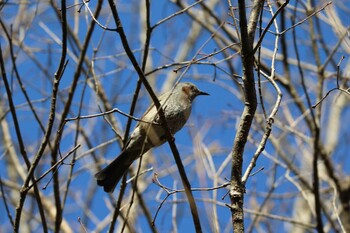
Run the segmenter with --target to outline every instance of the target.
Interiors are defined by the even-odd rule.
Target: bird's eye
[[[194,86],[190,86],[190,89],[193,90],[196,88]]]

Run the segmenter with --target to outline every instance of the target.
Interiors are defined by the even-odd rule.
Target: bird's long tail
[[[113,192],[116,186],[133,162],[133,161],[137,159],[139,154],[135,153],[136,152],[131,153],[131,152],[127,150],[123,152],[116,158],[107,166],[103,169],[97,173],[96,172],[95,177],[99,186],[103,186],[105,192]]]

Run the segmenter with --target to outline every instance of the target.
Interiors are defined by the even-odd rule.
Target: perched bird
[[[102,170],[95,174],[95,177],[99,186],[103,186],[105,192],[113,192],[116,186],[133,162],[150,149],[161,145],[166,142],[165,132],[160,122],[158,111],[154,104],[151,104],[142,117],[136,126],[121,154]],[[172,90],[165,93],[158,98],[164,111],[165,118],[170,129],[172,135],[179,131],[186,123],[190,115],[193,100],[200,95],[209,95],[209,94],[198,89],[193,83],[187,82],[183,83],[180,83]]]

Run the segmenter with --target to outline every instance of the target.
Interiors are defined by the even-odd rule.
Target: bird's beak
[[[200,90],[199,91],[197,95],[209,95],[209,94]]]

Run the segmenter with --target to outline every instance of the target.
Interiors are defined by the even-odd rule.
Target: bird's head
[[[209,94],[198,89],[194,84],[189,82],[184,82],[186,83],[179,83],[177,87],[176,88],[183,92],[188,98],[191,101],[193,101],[195,98],[196,97],[200,95],[209,95]]]

